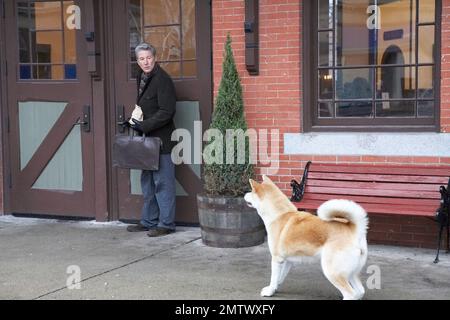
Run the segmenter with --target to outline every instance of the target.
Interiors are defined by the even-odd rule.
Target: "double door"
[[[62,0],[15,0],[4,1],[5,9],[4,25],[7,45],[4,52],[7,63],[6,90],[7,102],[2,112],[6,119],[3,132],[5,153],[4,186],[8,191],[7,211],[13,213],[96,218],[100,220],[139,220],[142,204],[139,171],[111,168],[111,150],[113,137],[120,132],[119,122],[130,115],[136,99],[136,79],[137,67],[133,49],[143,40],[156,46],[159,63],[173,77],[177,95],[176,127],[190,131],[192,139],[192,155],[202,143],[202,132],[211,119],[211,10],[209,1],[199,0]],[[177,222],[197,223],[196,194],[201,191],[201,164],[194,161],[177,166]]]

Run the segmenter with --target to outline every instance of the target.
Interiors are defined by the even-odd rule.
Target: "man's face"
[[[145,51],[140,51],[137,56],[137,62],[141,69],[146,73],[148,73],[152,71],[154,67],[156,62],[156,58],[152,55],[151,51],[143,50]]]

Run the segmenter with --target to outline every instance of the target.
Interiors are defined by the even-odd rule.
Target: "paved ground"
[[[202,244],[199,228],[179,228],[175,234],[160,238],[149,238],[143,233],[130,233],[126,231],[126,225],[119,222],[106,223],[47,220],[2,216],[0,220],[0,299],[7,300],[39,299],[52,300],[116,299],[195,300],[260,300],[259,291],[268,284],[270,276],[270,257],[266,243],[256,247],[240,249],[225,249],[208,247]],[[364,299],[370,300],[389,299],[450,299],[450,255],[443,253],[439,264],[433,264],[435,250],[382,246],[370,246],[368,262],[362,275],[363,283],[369,286]],[[340,300],[340,294],[323,276],[317,263],[294,266],[279,293],[272,298],[262,300]],[[75,284],[78,269],[81,274],[80,289],[68,289],[67,284]]]

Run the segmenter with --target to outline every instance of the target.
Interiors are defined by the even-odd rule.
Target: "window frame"
[[[168,23],[156,24],[146,23],[145,18],[145,5],[143,0],[138,0],[140,3],[140,13],[139,22],[140,42],[145,41],[145,31],[153,28],[168,27],[179,27],[180,33],[180,60],[162,60],[158,59],[158,63],[164,68],[167,63],[180,63],[180,75],[170,75],[174,80],[191,79],[198,79],[198,61],[197,48],[196,46],[195,58],[184,58],[184,37],[183,39],[184,18],[183,12],[184,6],[184,0],[178,0],[179,12],[178,22],[174,23]],[[129,68],[128,72],[130,80],[136,80],[136,76],[139,70],[134,52],[130,45],[129,58]],[[185,65],[192,62],[196,63],[196,75],[186,75],[185,70]],[[130,4],[131,0],[126,0],[126,9],[129,16],[130,13]],[[130,25],[128,25],[128,35],[127,37],[129,43],[130,41]],[[195,0],[194,0],[194,14],[196,15],[196,7],[198,6]],[[157,51],[157,56],[161,53]]]
[[[318,0],[303,1],[302,31],[303,43],[303,61],[302,66],[303,70],[302,75],[303,79],[303,131],[306,132],[418,132],[440,132],[440,112],[441,62],[440,58],[441,48],[441,30],[442,0],[435,0],[435,60],[434,64],[435,72],[433,80],[434,82],[434,95],[435,109],[433,118],[373,118],[369,119],[365,118],[339,118],[327,119],[318,117],[318,83],[316,75],[318,71]],[[333,65],[332,70],[340,70]],[[416,62],[415,67],[419,64]]]
[[[62,61],[53,63],[53,62],[46,63],[38,62],[33,62],[32,54],[31,29],[28,29],[29,38],[27,43],[29,51],[29,62],[21,62],[20,53],[20,33],[19,28],[18,29],[20,17],[18,4],[22,1],[14,2],[14,11],[16,19],[16,27],[15,34],[17,46],[17,63],[16,67],[17,81],[26,83],[27,82],[53,82],[57,83],[64,82],[70,83],[79,81],[80,73],[80,66],[79,47],[80,43],[77,30],[73,30],[75,41],[74,47],[76,56],[74,62],[70,63],[66,60],[66,30],[66,26],[64,18],[64,15],[69,14],[65,12],[64,3],[67,2],[72,2],[72,5],[77,5],[77,0],[23,0],[22,2],[27,4],[27,9],[30,10],[30,4],[48,2],[59,3],[61,6],[61,11],[60,20],[61,24],[60,29],[51,28],[42,30],[34,30],[34,32],[61,32],[61,51]],[[59,79],[35,77],[36,73],[35,69],[40,67],[50,67],[50,71],[54,67],[61,67],[63,72],[63,78]],[[30,67],[30,78],[21,78],[21,67]],[[74,77],[67,77],[67,71],[66,67],[75,67]],[[30,12],[28,11],[27,19],[30,19]],[[27,20],[27,25],[31,21]]]

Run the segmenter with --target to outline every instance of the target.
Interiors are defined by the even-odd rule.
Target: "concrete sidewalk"
[[[208,247],[202,244],[199,228],[179,227],[176,233],[160,238],[148,238],[145,233],[130,233],[126,231],[126,225],[119,222],[104,223],[34,219],[3,216],[0,220],[0,299],[6,300],[25,299],[55,299],[59,300],[76,299],[107,299],[206,300],[260,300],[259,291],[268,284],[270,279],[270,256],[266,243],[256,247],[240,249],[225,249]],[[369,249],[368,262],[362,276],[363,284],[375,285],[376,272],[380,271],[381,289],[368,289],[364,298],[368,300],[389,299],[450,299],[450,255],[443,251],[440,264],[433,264],[435,250],[371,245]],[[340,299],[340,294],[322,275],[319,264],[295,265],[280,290],[273,298],[262,300],[293,299]],[[80,289],[67,289],[67,283],[75,277],[78,267],[81,272]]]

